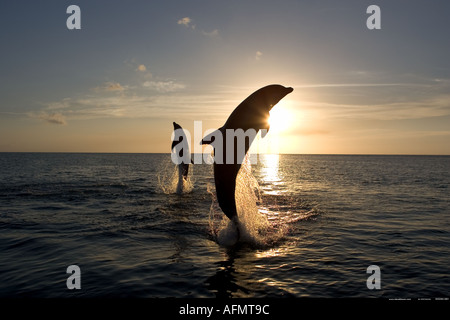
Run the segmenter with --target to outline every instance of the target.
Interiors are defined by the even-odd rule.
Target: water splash
[[[264,247],[272,245],[284,237],[287,231],[286,227],[279,224],[275,227],[275,224],[271,223],[264,211],[259,208],[262,201],[259,185],[256,179],[251,172],[251,166],[248,155],[246,156],[238,174],[236,181],[236,204],[238,215],[238,223],[230,220],[224,215],[215,200],[215,194],[212,190],[211,186],[208,186],[208,192],[212,195],[213,199],[210,209],[209,221],[210,231],[218,243],[222,246],[228,247],[232,246],[238,242],[248,244],[257,247]]]
[[[189,174],[185,180],[181,175],[179,171],[179,167],[170,163],[164,167],[159,170],[158,175],[158,184],[160,189],[166,194],[177,194],[190,193],[193,189],[194,184],[193,177],[193,166],[190,166]]]

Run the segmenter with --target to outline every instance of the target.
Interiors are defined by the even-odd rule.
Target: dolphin
[[[217,156],[218,152],[222,156],[222,160],[227,158],[227,130],[231,129],[235,130],[240,129],[246,131],[252,128],[256,133],[262,129],[268,130],[261,133],[264,137],[270,128],[268,121],[269,112],[280,100],[293,91],[293,88],[276,84],[272,84],[259,89],[250,95],[236,107],[222,127],[211,133],[203,138],[200,144],[211,144],[214,148],[214,177],[216,189],[216,193],[219,205],[225,215],[238,226],[237,210],[235,198],[236,180],[242,162],[253,140],[254,136],[244,141],[244,153],[238,154],[237,150],[240,146],[229,138],[228,142],[233,144],[234,149],[234,158],[231,164],[226,161],[218,161]],[[216,140],[222,140],[222,143],[217,143]],[[237,229],[239,234],[239,227]]]
[[[180,125],[173,121],[174,133],[174,138],[172,142],[171,149],[173,153],[173,159],[175,158],[178,168],[179,176],[177,189],[177,193],[181,193],[183,186],[183,180],[187,181],[189,169],[189,164],[191,163],[190,156],[189,148],[186,135],[183,129]]]

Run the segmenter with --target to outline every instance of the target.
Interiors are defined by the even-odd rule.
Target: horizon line
[[[397,153],[399,154],[393,153],[251,153],[248,155],[313,155],[336,156],[450,156],[450,154],[421,154]],[[108,152],[76,151],[0,151],[0,154],[13,153],[22,153],[49,154],[165,154],[170,155],[170,152]],[[190,153],[193,154],[209,154],[207,153]]]

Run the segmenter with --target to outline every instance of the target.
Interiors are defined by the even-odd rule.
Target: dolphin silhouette
[[[183,180],[187,181],[189,169],[189,165],[191,162],[191,158],[187,138],[185,133],[183,129],[180,125],[173,121],[174,133],[174,138],[172,142],[171,149],[173,153],[173,159],[175,158],[178,168],[179,176],[177,189],[177,193],[181,193],[183,188]]]
[[[261,88],[253,93],[237,106],[231,114],[223,126],[202,139],[201,144],[211,144],[214,148],[214,177],[218,202],[221,209],[227,217],[238,225],[237,211],[235,198],[236,182],[236,178],[244,158],[252,142],[254,137],[241,142],[245,144],[244,148],[245,152],[240,154],[237,152],[239,145],[233,141],[228,140],[234,146],[234,158],[231,164],[226,161],[217,161],[216,156],[219,152],[222,158],[227,158],[227,136],[226,132],[229,128],[234,130],[241,129],[245,131],[252,129],[257,133],[261,129],[266,129],[268,131],[270,127],[268,122],[269,112],[280,100],[293,91],[293,88],[273,84]],[[214,143],[218,138],[222,138],[222,143]]]

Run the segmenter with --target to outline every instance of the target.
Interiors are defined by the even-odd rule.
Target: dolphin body
[[[293,88],[283,86],[275,84],[263,87],[253,93],[236,107],[222,127],[203,138],[200,144],[212,144],[214,148],[215,159],[214,162],[214,177],[218,202],[220,207],[226,216],[238,226],[237,210],[235,198],[236,182],[236,178],[244,158],[251,144],[253,139],[245,142],[245,153],[239,157],[237,150],[237,143],[234,143],[234,154],[235,158],[233,163],[228,163],[224,160],[223,163],[218,163],[216,156],[218,152],[222,152],[222,157],[226,160],[226,136],[226,129],[241,129],[245,131],[249,129],[253,129],[257,132],[261,129],[269,130],[270,126],[268,122],[269,112],[280,100],[293,91]],[[217,145],[214,142],[219,134],[222,138],[223,144]]]
[[[189,146],[188,145],[187,138],[181,126],[175,122],[173,122],[174,130],[174,138],[172,142],[171,148],[172,152],[175,152],[175,156],[178,164],[178,168],[179,176],[177,188],[177,193],[181,193],[183,189],[183,181],[187,181],[189,169],[189,165],[191,161],[190,158]]]

